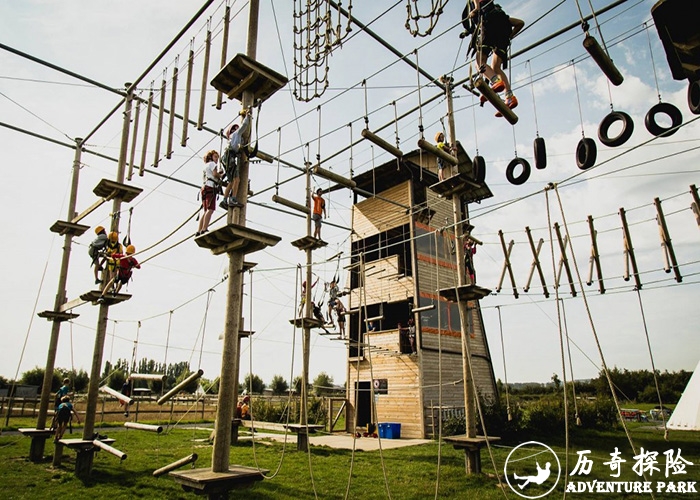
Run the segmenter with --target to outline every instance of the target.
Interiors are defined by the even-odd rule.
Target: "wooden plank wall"
[[[353,206],[353,228],[355,232],[352,236],[352,241],[357,241],[390,229],[409,223],[410,219],[404,208],[377,198],[369,198]],[[380,193],[380,197],[407,205],[409,198],[409,180]]]
[[[375,379],[387,379],[388,387],[388,394],[377,394],[376,399],[377,423],[386,422],[396,422],[401,423],[401,437],[412,438],[422,438],[424,434],[421,421],[421,408],[419,396],[420,386],[418,357],[398,354],[399,348],[399,330],[392,330],[368,335],[368,343],[374,346],[384,347],[394,354],[381,354],[372,350],[371,357],[366,349],[365,359],[360,362],[359,381],[371,381]],[[350,364],[350,398],[354,406],[355,399],[355,383],[358,379],[358,374],[355,363]]]
[[[412,277],[396,277],[399,266],[399,257],[395,255],[367,263],[365,267],[370,268],[366,272],[366,296],[367,304],[374,304],[382,302],[393,302],[406,299],[413,296],[413,289],[414,285]],[[363,298],[362,286],[351,291],[351,303],[353,306],[361,304],[361,298]]]

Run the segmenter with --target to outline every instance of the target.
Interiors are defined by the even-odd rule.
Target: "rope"
[[[655,84],[656,89],[659,102],[661,102],[661,97],[655,64],[652,47],[649,31],[647,27],[646,21],[643,25],[648,37],[648,42],[650,53],[651,62],[654,76]]]
[[[528,66],[530,79],[530,85],[532,94],[533,110],[535,124],[536,130],[536,137],[539,137],[539,127],[538,123],[536,106],[534,86],[531,61],[527,59],[526,64]]]
[[[417,81],[417,90],[418,98],[419,114],[418,127],[421,140],[424,139],[423,117],[422,108],[421,89],[420,78],[419,61],[417,48],[414,52],[416,57]]]
[[[655,387],[661,411],[660,412],[664,429],[664,439],[668,442],[668,429],[666,424],[666,420],[663,409],[663,404],[658,381],[657,372],[655,365],[654,358],[651,346],[643,304],[641,296],[640,289],[635,287],[637,294],[643,324],[644,328],[645,336],[650,358],[654,380]]]
[[[565,446],[565,470],[569,470],[569,435],[568,402],[566,387],[566,373],[564,352],[562,330],[562,323],[561,310],[559,306],[559,286],[554,286],[557,315],[557,322],[559,334],[561,358],[564,383],[563,401],[564,407]],[[554,238],[552,229],[551,210],[549,200],[549,185],[545,189],[545,198],[550,249],[553,275],[557,276],[556,267],[554,245]],[[568,475],[565,475],[564,482],[564,498],[566,497],[566,493],[568,482]]]
[[[573,68],[576,93],[578,107],[581,124],[582,137],[585,137],[583,119],[581,104],[580,99],[579,90],[577,80],[577,76],[574,62],[572,60],[571,62],[572,68]]]
[[[570,339],[568,330],[568,326],[566,317],[566,313],[563,299],[560,299],[562,307],[562,314],[565,334],[566,336],[566,342],[567,352],[569,364],[569,371],[571,375],[572,385],[572,394],[574,405],[575,417],[577,426],[581,426],[582,424],[579,413],[576,394],[575,383],[575,377],[573,371],[573,367],[570,346]]]
[[[602,349],[593,320],[591,311],[588,302],[587,297],[580,274],[576,259],[575,252],[572,252],[572,258],[574,265],[589,321],[594,338],[601,360],[604,372],[610,388],[612,397],[619,415],[621,423],[633,452],[636,456],[637,451],[628,428],[623,417],[622,417],[618,398],[614,386]],[[565,216],[562,201],[555,183],[554,189],[562,216],[563,223],[568,237],[569,234],[568,224]],[[642,471],[646,482],[648,480],[646,471]],[[651,494],[652,498],[655,498],[653,491]]]
[[[505,386],[506,402],[507,415],[508,421],[512,421],[511,406],[510,408],[509,396],[506,361],[504,340],[503,337],[503,329],[500,306],[496,306],[498,314],[502,354]]]

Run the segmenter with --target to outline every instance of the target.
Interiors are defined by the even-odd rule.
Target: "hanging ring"
[[[529,179],[531,172],[531,168],[529,162],[523,158],[515,157],[508,165],[506,171],[506,177],[509,182],[514,185],[520,185],[525,183]],[[521,173],[516,177],[514,173],[519,164],[522,168]]]
[[[628,141],[632,134],[634,129],[634,123],[631,117],[626,113],[618,111],[613,111],[604,117],[599,126],[598,133],[598,137],[601,143],[609,147],[616,147],[621,145]],[[608,134],[610,127],[617,121],[622,121],[622,129],[618,135],[614,137],[610,137]]]
[[[679,129],[675,128],[682,124],[682,115],[679,109],[671,103],[658,103],[650,109],[645,118],[645,125],[648,131],[653,135],[657,137],[668,137],[672,135]],[[660,126],[656,120],[656,114],[666,114],[671,120],[671,126],[668,127]]]
[[[578,143],[576,151],[576,162],[579,169],[585,170],[593,166],[595,163],[597,155],[597,147],[595,141],[592,139],[584,137]]]

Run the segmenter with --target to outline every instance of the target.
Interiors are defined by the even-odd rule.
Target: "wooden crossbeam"
[[[561,254],[560,261],[560,266],[563,266],[564,270],[566,271],[568,282],[570,286],[571,296],[576,297],[577,293],[574,282],[566,251],[568,240],[568,236],[562,237],[559,224],[555,221],[554,226]],[[560,283],[558,278],[556,286],[559,287]]]
[[[510,260],[510,256],[515,243],[513,239],[510,241],[507,248],[504,238],[504,234],[502,230],[499,230],[498,234],[500,239],[501,245],[504,255],[504,264],[498,286],[496,290],[498,293],[501,290],[506,271],[508,272],[513,291],[514,298],[518,298],[519,296]]]
[[[482,78],[480,77],[475,80],[474,85],[477,89],[503,116],[511,125],[515,125],[518,120],[517,116],[496,93],[491,88],[487,82]]]
[[[623,241],[625,260],[625,268],[623,278],[625,281],[629,281],[630,277],[630,263],[632,267],[632,272],[635,279],[635,285],[638,290],[642,288],[642,284],[640,279],[630,233],[624,208],[620,208],[619,211],[622,223]]]
[[[389,143],[369,130],[364,128],[361,133],[361,136],[366,139],[398,158],[403,157],[403,152],[397,147]]]
[[[657,213],[657,223],[658,223],[662,249],[665,262],[665,270],[667,273],[671,272],[671,267],[675,275],[675,279],[678,283],[682,282],[682,278],[669,233],[662,208],[660,199],[657,196],[654,201]],[[669,267],[669,258],[671,262]]]
[[[529,244],[533,255],[533,261],[530,270],[527,282],[524,288],[525,293],[529,291],[531,282],[535,269],[537,269],[539,278],[542,286],[545,298],[549,298],[549,292],[547,288],[544,275],[539,258],[539,255],[544,242],[544,238],[540,238],[536,249],[529,226],[526,226],[525,230],[528,237]]]
[[[588,220],[589,228],[591,239],[591,257],[588,280],[587,283],[590,286],[592,282],[592,276],[593,266],[595,266],[598,279],[599,291],[602,294],[606,293],[603,280],[602,268],[597,244],[597,232],[594,228],[592,216],[588,215]]]

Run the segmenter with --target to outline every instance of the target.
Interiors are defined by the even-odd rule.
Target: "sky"
[[[596,285],[558,288],[570,339],[572,376],[580,379],[597,376],[602,353],[609,367],[669,370],[694,369],[700,350],[697,342],[700,229],[690,206],[690,186],[699,182],[698,126],[686,103],[686,81],[674,81],[649,12],[654,2],[630,0],[598,18],[603,38],[625,82],[614,88],[583,50],[580,26],[515,56],[509,69],[519,104],[514,128],[460,86],[454,90],[457,137],[472,157],[477,153],[486,159],[487,182],[495,196],[469,208],[475,235],[484,242],[475,257],[479,283],[497,292],[504,259],[498,232],[514,242],[511,258],[519,298],[507,278],[499,291],[481,302],[487,336],[497,377],[510,382],[547,381],[556,373],[561,378],[562,356],[547,221],[565,223],[572,237],[573,257],[584,283],[588,274],[590,239],[586,217],[592,216],[597,232],[606,293],[600,294]],[[144,192],[122,210],[122,232],[132,206],[131,239],[138,251],[165,240],[137,257],[147,262],[126,289],[133,299],[110,308],[104,361],[129,360],[135,355],[167,363],[187,361],[211,380],[219,375],[225,307],[226,256],[213,256],[192,241],[205,151],[220,148],[221,140],[209,132],[189,129],[187,147],[180,147],[181,121],[175,121],[175,146],[171,160],[161,159],[157,172],[183,182],[149,174],[131,181]],[[403,151],[415,150],[421,122],[429,139],[440,129],[447,103],[441,98],[422,105],[440,90],[355,25],[328,59],[329,88],[317,100],[294,100],[292,81],[262,105],[257,130],[260,149],[299,167],[320,157],[323,167],[349,177],[391,159],[386,153],[362,141],[349,150],[349,143],[360,138],[365,116],[372,131],[389,124],[379,135],[393,143],[397,134]],[[54,306],[63,238],[48,231],[56,220],[66,220],[73,150],[0,126],[3,192],[0,222],[7,256],[1,262],[3,327],[0,375],[10,378],[45,362],[51,324],[35,315]],[[124,1],[117,6],[79,0],[0,2],[0,42],[116,89],[138,78],[203,4],[201,1]],[[273,193],[304,203],[304,179],[283,163],[252,165],[248,226],[282,237],[277,245],[247,257],[258,265],[247,275],[243,316],[247,330],[252,323],[252,341],[242,340],[241,379],[245,373],[257,373],[268,385],[274,375],[288,380],[301,373],[300,333],[287,322],[294,314],[297,267],[306,257],[289,243],[305,234],[305,219],[271,210]],[[120,102],[119,96],[0,49],[0,122],[69,144],[75,137],[86,137]],[[466,41],[459,38],[462,3],[452,0],[439,18],[431,36],[415,37],[406,28],[405,2],[353,2],[353,15],[433,77],[451,73],[457,81],[467,78]],[[176,108],[181,114],[184,106],[185,63],[190,45],[196,51],[191,116],[197,113],[207,18],[213,34],[210,80],[219,66],[223,3],[215,2],[139,83],[144,98],[177,63],[181,74]],[[294,73],[293,3],[261,0],[257,60],[291,79]],[[345,286],[353,194],[335,190],[328,199],[329,219],[322,236],[330,245],[314,253],[314,273],[327,282],[338,272]],[[575,2],[501,1],[506,12],[525,21],[527,28],[513,42],[513,54],[580,19]],[[73,322],[62,323],[56,367],[90,370],[98,308],[83,304]],[[598,125],[611,108],[628,113],[636,128],[625,146],[609,148],[598,143],[597,166],[581,172],[575,162],[575,147],[583,135],[597,140]],[[94,287],[87,249],[96,225],[109,225],[111,204],[105,204],[81,222],[92,227],[84,236],[74,239],[66,293],[70,300]],[[346,375],[344,345],[313,334],[309,371],[312,379],[322,371],[343,385]],[[114,179],[116,163],[83,153],[77,209],[79,213],[96,200],[92,190],[102,178]],[[678,106],[686,124],[670,138],[653,138],[643,120],[651,107],[661,100]],[[87,140],[87,150],[117,158],[121,133],[121,108]],[[660,198],[683,281],[665,272],[653,199]],[[626,281],[619,208],[625,209],[643,287],[637,294],[633,280]],[[246,48],[248,6],[245,2],[229,2],[233,13],[227,59]],[[524,228],[544,240],[541,259],[550,296],[547,300],[535,275],[527,294],[523,290],[533,258]],[[218,131],[233,121],[241,105],[232,100],[217,111],[211,87],[207,93],[206,126]],[[511,185],[504,176],[508,163],[516,156],[528,159],[533,174],[524,185]],[[544,170],[534,170],[532,141],[539,135],[547,141],[548,165]],[[152,163],[156,115],[152,122],[147,157]],[[314,177],[313,186],[327,188],[330,181]],[[142,130],[137,136],[137,151],[143,146]],[[592,1],[597,10],[608,2]]]

